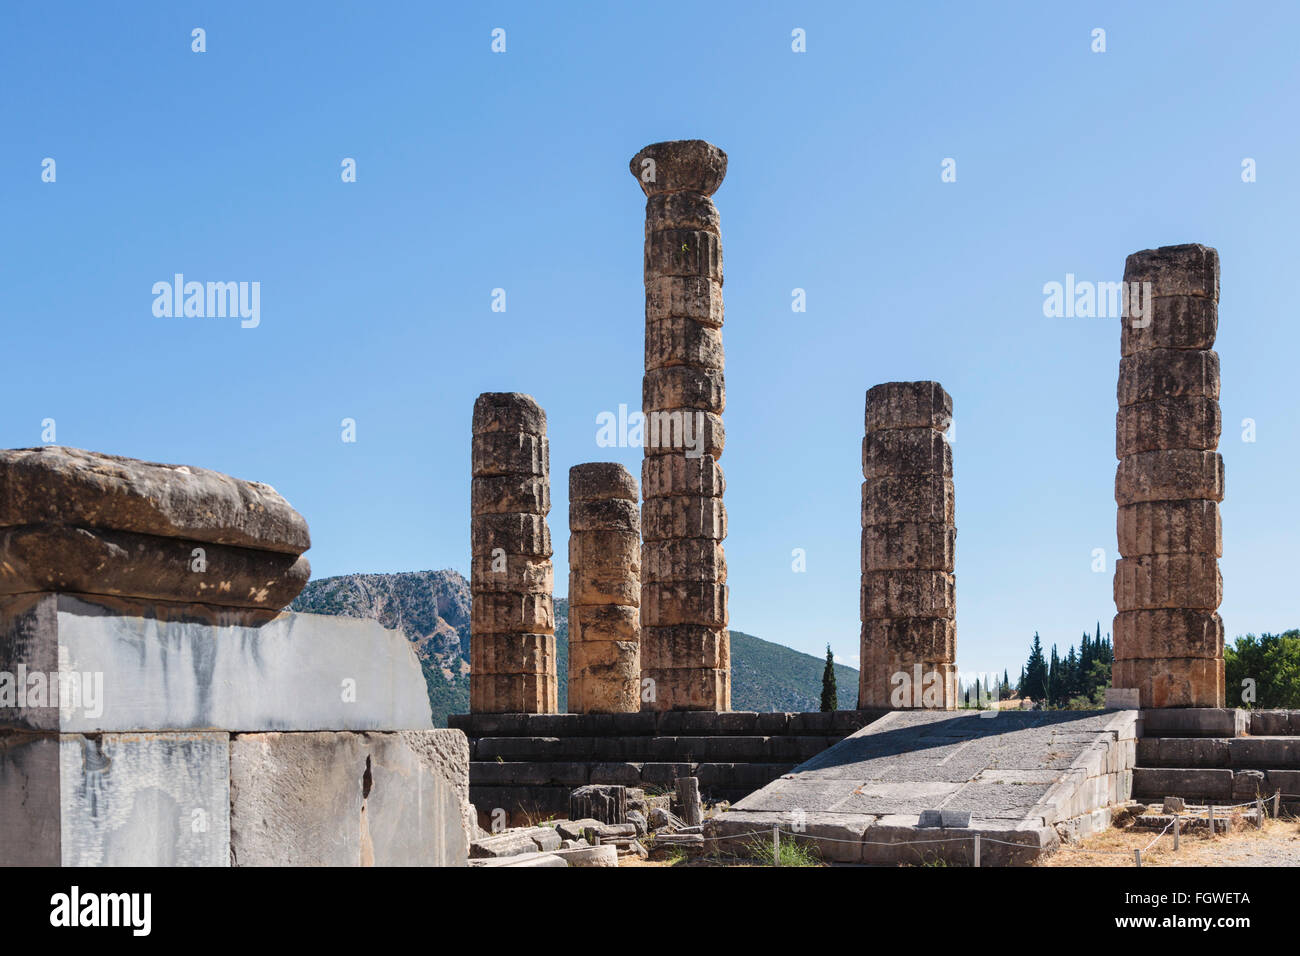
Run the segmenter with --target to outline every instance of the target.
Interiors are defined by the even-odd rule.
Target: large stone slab
[[[229,862],[229,741],[225,733],[109,733],[98,736],[8,733],[0,736],[0,814],[6,839],[0,841],[0,865],[85,866],[226,866]]]
[[[0,527],[45,523],[63,523],[82,527],[133,532],[299,555],[311,546],[306,521],[268,484],[241,480],[199,467],[157,463],[58,446],[0,451]]]
[[[15,675],[7,690],[15,697],[6,703],[6,678],[0,676],[0,727],[80,733],[219,729],[232,732],[279,730],[418,730],[432,727],[426,684],[411,645],[400,631],[387,631],[374,622],[311,614],[283,613],[260,625],[239,614],[195,606],[157,606],[146,611],[125,602],[47,594],[11,600],[0,609],[0,674]],[[15,685],[21,669],[30,693],[40,673],[42,685],[57,685],[62,674],[66,688],[61,709],[51,697],[19,699]]]
[[[455,730],[431,730],[414,733],[284,733],[244,734],[233,737],[230,752],[230,839],[232,864],[244,866],[464,866],[468,855],[467,800],[463,787],[468,778],[468,751],[464,736]]]
[[[815,840],[827,859],[866,863],[971,862],[975,835],[988,839],[981,852],[983,865],[1024,865],[1058,844],[1056,825],[1126,799],[1132,787],[1137,712],[1133,711],[1087,712],[980,712],[960,714],[896,710],[802,764],[705,824],[706,834],[720,850],[736,833],[781,827],[783,838]],[[932,810],[970,812],[970,827],[921,827],[921,813]],[[829,844],[829,832],[838,821],[845,844]],[[799,831],[798,826],[814,819],[823,832]]]

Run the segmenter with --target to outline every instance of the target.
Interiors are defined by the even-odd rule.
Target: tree
[[[838,706],[836,680],[833,655],[829,643],[827,647],[825,668],[823,673],[820,709],[823,712],[835,711]]]
[[[1225,680],[1228,704],[1235,707],[1238,701],[1258,708],[1300,708],[1300,630],[1293,629],[1276,635],[1266,633],[1257,638],[1250,634],[1236,639],[1235,646],[1225,646]],[[1243,694],[1249,685],[1244,685],[1244,681],[1254,681],[1254,701],[1247,700]]]
[[[1028,661],[1025,666],[1021,690],[1022,695],[1040,703],[1048,698],[1048,671],[1039,634],[1035,632]]]

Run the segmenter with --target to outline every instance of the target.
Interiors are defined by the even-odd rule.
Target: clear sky
[[[1063,646],[1112,616],[1117,320],[1043,317],[1045,282],[1119,280],[1127,253],[1159,245],[1201,241],[1220,250],[1225,499],[1222,613],[1230,636],[1300,626],[1294,559],[1300,514],[1296,288],[1300,9],[1290,4],[458,4],[154,3],[5,4],[0,10],[0,246],[6,361],[0,381],[0,444],[36,446],[53,418],[58,444],[212,468],[273,484],[311,523],[315,575],[469,566],[470,413],[480,391],[532,393],[549,413],[557,593],[566,592],[567,468],[612,457],[639,471],[640,449],[596,446],[596,415],[641,402],[643,197],[626,166],[646,143],[704,137],[730,153],[729,175],[718,192],[726,267],[728,553],[732,628],[857,664],[860,456],[865,389],[884,380],[938,379],[954,397],[956,425],[958,651],[963,670],[1018,670],[1033,632]],[[179,273],[192,280],[260,282],[260,319],[155,317],[153,284]],[[807,312],[791,312],[792,289],[806,289]],[[193,28],[206,29],[206,53],[191,52]],[[792,572],[792,549],[805,549],[807,572]],[[356,160],[356,183],[341,181],[343,159]],[[506,312],[491,311],[493,289],[506,290]],[[342,419],[356,420],[356,442],[342,441]],[[1255,420],[1257,441],[1242,442],[1242,419]],[[493,28],[505,29],[505,53],[491,51]],[[794,29],[806,30],[806,53],[791,51]],[[956,160],[956,183],[940,181],[946,158]],[[1092,52],[1094,28],[1105,29],[1106,52]],[[1245,158],[1255,160],[1257,182],[1241,181]]]

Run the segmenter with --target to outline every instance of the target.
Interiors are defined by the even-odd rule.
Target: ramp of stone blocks
[[[1199,802],[1224,804],[1247,802],[1280,794],[1282,803],[1300,803],[1300,710],[1271,710],[1251,711],[1229,708],[1182,708],[1141,712],[1134,779],[1134,797],[1155,802],[1171,795]]]
[[[1060,843],[1056,827],[1076,818],[1093,819],[1096,811],[1129,798],[1135,752],[1137,711],[1065,712],[1019,711],[952,712],[898,711],[881,718],[705,823],[711,849],[724,853],[743,853],[743,847],[779,826],[783,838],[812,844],[824,860],[848,863],[885,864],[943,862],[963,864],[973,863],[974,835],[980,833],[982,865],[1027,864]],[[923,811],[970,812],[969,826],[920,826]]]

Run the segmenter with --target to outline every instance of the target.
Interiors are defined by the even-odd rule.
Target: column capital
[[[719,188],[727,170],[727,154],[719,148],[703,140],[682,140],[657,143],[645,147],[632,158],[629,169],[647,196],[687,191],[710,196]]]

